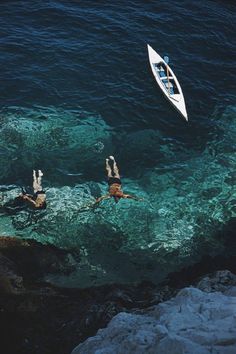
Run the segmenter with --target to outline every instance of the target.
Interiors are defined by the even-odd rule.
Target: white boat
[[[179,83],[175,75],[169,66],[161,56],[149,45],[147,45],[149,58],[150,63],[153,74],[156,80],[162,91],[166,97],[188,122],[188,117],[186,109],[184,97]]]

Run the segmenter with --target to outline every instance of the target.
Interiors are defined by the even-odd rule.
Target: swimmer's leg
[[[109,159],[106,159],[106,169],[108,177],[109,178],[113,177],[112,176],[112,170],[109,164]]]
[[[43,174],[41,170],[38,170],[38,176],[37,180],[38,184],[38,189],[39,187],[38,191],[42,191],[43,187],[42,189],[42,178]]]
[[[113,168],[114,176],[115,178],[119,178],[120,180],[120,176],[118,167],[114,157],[112,156],[108,157],[112,160],[113,160]]]
[[[38,190],[38,186],[39,188],[37,179],[36,175],[36,172],[37,171],[33,170],[33,189],[35,194]]]
[[[38,171],[39,175],[38,179],[36,176],[36,172],[37,171],[33,170],[33,187],[34,193],[39,192],[37,191],[42,191],[42,187],[41,183],[42,173],[40,170]]]

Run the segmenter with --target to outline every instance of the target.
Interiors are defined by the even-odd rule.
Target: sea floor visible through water
[[[70,277],[56,277],[48,274],[48,279],[58,284],[82,287],[114,282],[127,283],[148,280],[158,283],[170,272],[197,261],[204,255],[214,255],[233,252],[234,246],[229,249],[221,235],[226,224],[235,217],[236,210],[235,139],[236,135],[235,76],[233,54],[236,48],[232,41],[235,31],[233,16],[235,5],[229,2],[207,0],[194,3],[173,1],[167,2],[121,1],[115,4],[104,2],[82,2],[57,0],[44,3],[10,2],[2,3],[0,25],[4,35],[1,40],[0,69],[1,86],[0,143],[0,234],[34,239],[78,252],[78,256],[70,260],[77,264],[77,271]],[[149,67],[146,46],[147,42],[163,57],[166,53],[170,59],[170,65],[178,78],[184,93],[189,119],[187,124],[162,96]],[[94,211],[85,207],[107,191],[105,160],[109,155],[114,155],[119,165],[124,191],[142,197],[143,201],[123,200],[116,204],[111,200],[102,202]],[[47,194],[47,209],[40,212],[14,205],[13,200],[21,191],[21,186],[32,187],[32,169],[43,169],[43,185]]]

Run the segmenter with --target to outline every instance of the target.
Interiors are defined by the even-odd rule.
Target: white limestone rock
[[[236,354],[236,286],[224,286],[224,294],[220,292],[205,292],[196,288],[184,288],[175,297],[170,300],[148,309],[146,315],[139,315],[124,313],[120,313],[113,318],[106,328],[98,331],[96,336],[89,338],[73,350],[72,354],[159,354],[230,354]],[[234,277],[230,272],[216,272],[216,279],[221,279],[221,284],[225,274],[225,280]],[[204,284],[203,279],[200,284]]]

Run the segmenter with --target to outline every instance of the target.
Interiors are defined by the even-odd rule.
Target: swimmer
[[[108,184],[109,188],[108,190],[108,194],[107,194],[96,199],[95,205],[103,200],[108,199],[113,197],[116,203],[118,203],[121,198],[128,199],[126,198],[137,200],[141,200],[141,199],[131,195],[127,194],[124,193],[121,188],[121,181],[118,167],[117,166],[116,162],[113,156],[109,156],[109,159],[106,159],[106,168],[108,179]],[[113,163],[112,164],[112,167],[111,167],[109,162]]]
[[[46,194],[42,187],[42,178],[43,174],[41,170],[38,170],[38,174],[36,176],[36,172],[37,171],[33,170],[33,187],[34,193],[33,195],[27,194],[24,191],[21,195],[22,199],[29,202],[37,209],[46,209]]]

